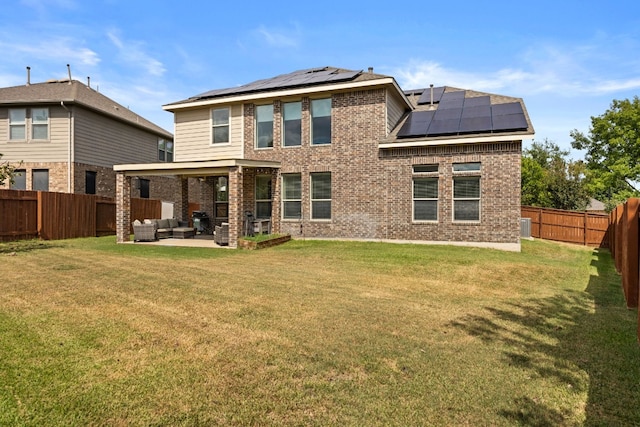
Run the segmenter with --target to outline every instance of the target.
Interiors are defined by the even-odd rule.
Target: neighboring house
[[[290,73],[232,88],[210,91],[163,107],[174,113],[175,151],[173,164],[127,164],[113,167],[118,173],[118,241],[128,240],[129,214],[128,195],[132,175],[176,175],[182,178],[182,201],[177,201],[177,212],[186,220],[189,180],[197,177],[201,185],[201,209],[217,222],[229,222],[231,247],[243,233],[245,212],[270,220],[273,232],[290,233],[293,237],[461,243],[520,250],[520,164],[522,139],[534,137],[533,128],[521,99],[447,87],[402,91],[393,77],[373,73],[325,67]]]
[[[112,166],[116,163],[173,161],[173,135],[88,86],[76,80],[55,80],[42,83],[28,84],[14,87],[0,88],[0,151],[3,155],[2,160],[16,165],[21,162],[14,184],[5,183],[5,188],[94,194],[115,197],[115,173]],[[164,180],[152,184],[150,180],[140,176],[136,181],[135,195],[156,198],[175,198],[173,193],[179,189],[179,184]]]

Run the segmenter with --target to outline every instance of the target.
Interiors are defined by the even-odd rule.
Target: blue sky
[[[536,131],[536,140],[547,138],[569,150],[571,129],[588,132],[591,117],[604,113],[613,99],[631,98],[640,93],[640,3],[636,0],[565,0],[525,2],[501,1],[400,2],[294,1],[223,1],[19,0],[0,8],[0,87],[19,85],[26,82],[26,66],[31,66],[31,82],[67,77],[66,63],[70,64],[73,78],[84,81],[90,76],[92,87],[172,132],[174,117],[160,106],[214,89],[230,87],[300,69],[329,65],[350,69],[374,68],[375,72],[394,76],[403,89],[447,85],[524,98]],[[582,153],[572,152],[575,159]]]

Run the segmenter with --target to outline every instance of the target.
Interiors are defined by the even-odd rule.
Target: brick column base
[[[131,177],[123,175],[125,173],[117,173],[116,178],[116,232],[117,242],[120,243],[126,242],[130,240],[131,216]]]

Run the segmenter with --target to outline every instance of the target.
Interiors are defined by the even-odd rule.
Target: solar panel
[[[459,130],[460,133],[473,133],[490,132],[492,129],[492,120],[490,114],[489,116],[469,117],[462,117],[460,121]]]
[[[492,118],[493,125],[492,128],[495,131],[520,130],[526,130],[528,126],[524,113],[516,114],[494,115]]]
[[[491,107],[488,105],[468,107],[466,103],[465,104],[462,111],[462,118],[471,117],[491,117]]]
[[[433,120],[427,131],[427,136],[446,135],[458,133],[460,119],[448,119],[446,120]]]
[[[464,105],[465,109],[467,107],[486,106],[490,106],[490,97],[488,96],[481,96],[477,97],[473,97],[465,98]]]
[[[434,115],[434,111],[415,111],[410,113],[407,119],[399,131],[397,135],[400,138],[406,137],[425,136]]]
[[[440,104],[438,108],[440,109],[461,108],[463,107],[465,98],[464,99],[465,91],[457,91],[453,92],[448,92],[443,94],[440,100]]]
[[[458,121],[462,115],[464,109],[458,108],[442,109],[438,108],[435,112],[434,120],[441,120],[458,119]]]
[[[422,94],[418,100],[418,105],[423,105],[431,103],[431,88],[425,88]],[[433,87],[433,103],[439,103],[446,87]]]
[[[521,104],[518,102],[511,102],[513,103],[496,104],[492,106],[492,115],[494,116],[512,114],[523,114],[523,110]]]

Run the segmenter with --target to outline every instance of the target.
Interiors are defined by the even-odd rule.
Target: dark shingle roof
[[[53,80],[46,82],[12,87],[0,88],[0,105],[41,104],[58,103],[62,101],[66,104],[77,104],[143,129],[171,139],[173,135],[169,132],[86,85],[73,79],[69,85],[69,80]]]

